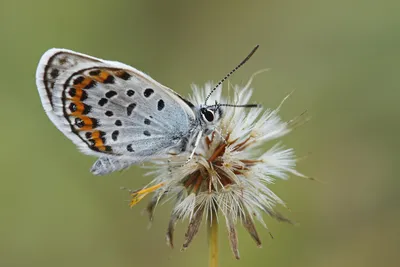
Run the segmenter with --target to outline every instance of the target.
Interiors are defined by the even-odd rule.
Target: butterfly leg
[[[184,165],[191,161],[191,159],[192,159],[197,148],[200,142],[201,138],[203,134],[203,132],[201,131],[199,131],[198,135],[197,135],[195,143],[192,151],[189,157],[185,163]]]

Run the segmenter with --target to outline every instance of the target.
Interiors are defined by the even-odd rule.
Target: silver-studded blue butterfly
[[[164,155],[173,151],[177,153],[191,151],[190,159],[193,155],[202,135],[211,133],[214,129],[214,125],[219,121],[223,113],[222,107],[234,105],[216,103],[208,106],[206,100],[204,105],[196,106],[172,90],[159,83],[137,69],[119,62],[104,60],[79,53],[70,50],[53,48],[47,51],[40,60],[36,74],[36,81],[43,106],[48,116],[58,129],[74,142],[83,153],[99,157],[90,171],[96,175],[103,175]],[[207,99],[216,88],[251,57],[258,47],[257,45],[248,56],[242,62],[214,87]],[[254,107],[258,105],[247,105],[244,107]]]

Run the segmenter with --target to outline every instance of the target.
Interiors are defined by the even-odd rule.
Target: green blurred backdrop
[[[320,183],[293,177],[288,181],[279,181],[272,189],[287,202],[292,211],[280,210],[301,225],[294,227],[265,218],[275,238],[271,240],[266,230],[258,229],[263,239],[263,248],[258,250],[243,228],[239,230],[241,261],[236,261],[231,254],[224,225],[220,232],[221,266],[399,266],[400,232],[398,161],[399,98],[400,26],[399,1],[176,1],[132,1],[126,0],[104,1],[20,1],[0,0],[0,55],[1,63],[0,110],[3,123],[1,132],[0,239],[0,266],[97,266],[206,266],[208,261],[205,227],[186,252],[180,252],[179,247],[172,250],[166,246],[164,237],[169,217],[170,205],[159,207],[152,227],[149,231],[147,217],[142,214],[146,201],[130,210],[126,201],[130,196],[119,187],[138,188],[150,181],[139,167],[104,177],[94,177],[88,171],[95,159],[79,153],[73,144],[54,127],[43,111],[35,84],[35,71],[40,56],[50,47],[63,47],[102,58],[122,61],[144,71],[160,82],[185,95],[190,92],[189,85],[219,79],[245,56],[255,44],[261,44],[260,49],[247,65],[234,75],[230,82],[243,83],[256,71],[265,68],[273,69],[256,77],[254,99],[270,107],[276,107],[284,96],[295,88],[295,93],[284,105],[282,115],[287,121],[306,110],[312,118],[310,122],[298,128],[284,140],[287,145],[294,147],[300,157],[307,157],[297,166],[301,172],[324,181]],[[186,223],[177,225],[176,244],[182,243]]]

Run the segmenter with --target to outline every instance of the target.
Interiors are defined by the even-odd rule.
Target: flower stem
[[[214,212],[212,212],[212,216],[208,217],[210,218],[208,223],[209,229],[208,227],[209,237],[209,267],[218,267],[218,227],[217,214]]]

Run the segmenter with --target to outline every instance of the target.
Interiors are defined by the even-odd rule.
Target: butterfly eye
[[[201,110],[203,117],[204,118],[209,122],[212,122],[214,119],[214,113],[211,111],[207,109],[204,108]]]

